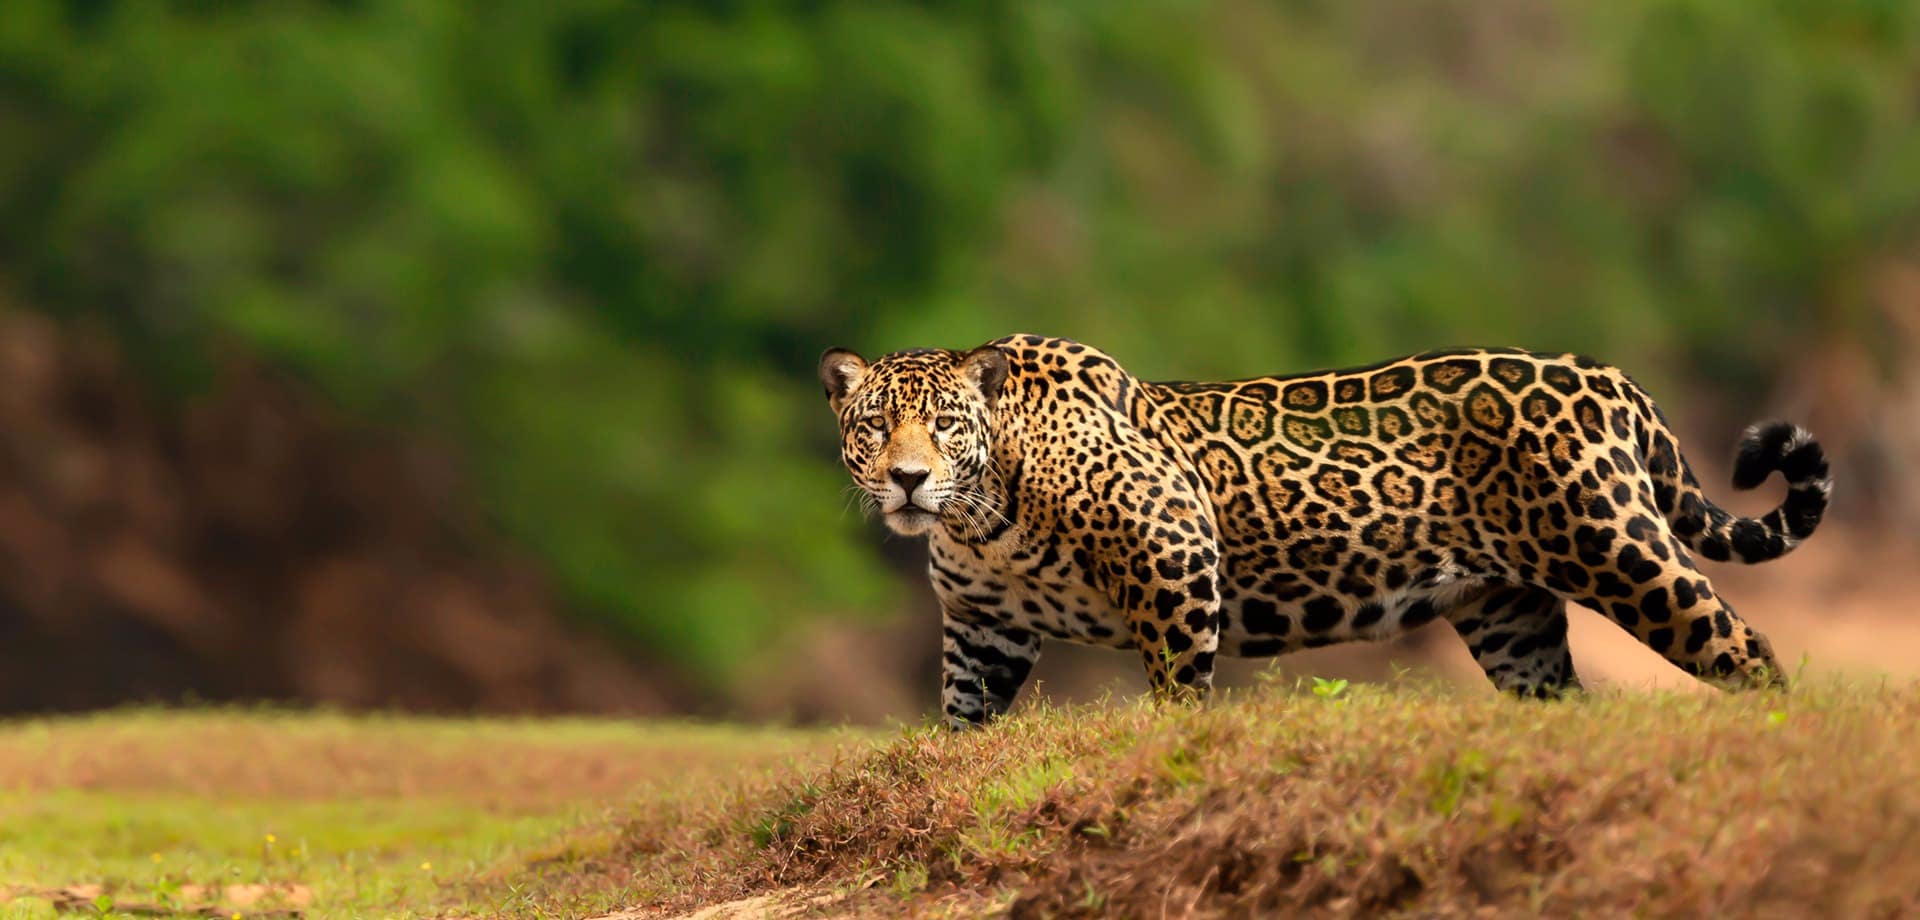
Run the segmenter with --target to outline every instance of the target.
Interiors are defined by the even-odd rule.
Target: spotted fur
[[[1808,433],[1783,422],[1754,427],[1740,441],[1733,484],[1749,489],[1777,471],[1789,482],[1784,504],[1760,519],[1735,517],[1707,500],[1650,397],[1621,371],[1584,358],[1496,349],[1430,353],[1359,368],[1219,383],[1153,383],[1135,379],[1103,352],[1068,340],[1027,335],[999,339],[973,351],[911,350],[869,363],[838,348],[822,357],[821,378],[841,426],[843,459],[863,494],[896,532],[930,537],[929,574],[944,613],[943,709],[954,726],[976,725],[1008,708],[1047,638],[1138,650],[1157,696],[1192,699],[1208,693],[1217,655],[1266,656],[1357,639],[1386,637],[1439,618],[1452,624],[1496,688],[1527,696],[1555,696],[1579,685],[1568,651],[1565,605],[1577,602],[1601,612],[1688,673],[1739,686],[1784,685],[1770,643],[1735,614],[1696,565],[1694,556],[1753,563],[1783,556],[1819,526],[1830,489],[1825,458]]]

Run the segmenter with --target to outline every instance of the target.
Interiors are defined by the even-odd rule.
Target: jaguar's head
[[[822,354],[818,374],[841,427],[842,459],[863,495],[895,533],[910,536],[925,533],[944,517],[973,522],[994,513],[984,481],[992,473],[990,415],[1008,373],[1008,359],[1002,351],[989,345],[966,353],[928,349],[890,354],[870,364],[850,350],[835,348]]]

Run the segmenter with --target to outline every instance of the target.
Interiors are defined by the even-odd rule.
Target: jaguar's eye
[[[860,424],[869,430],[875,432],[881,432],[885,430],[886,426],[886,418],[882,415],[870,415],[862,418]]]
[[[960,418],[956,416],[940,416],[935,421],[935,430],[941,433],[946,433],[952,430],[958,426],[960,422]]]

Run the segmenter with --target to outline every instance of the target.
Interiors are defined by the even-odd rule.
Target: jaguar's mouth
[[[940,519],[937,513],[913,504],[909,504],[884,514],[885,521],[889,527],[899,533],[909,535],[921,533],[931,528]]]

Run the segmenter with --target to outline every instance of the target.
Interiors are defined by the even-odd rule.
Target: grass
[[[1264,688],[1202,708],[1033,706],[989,730],[957,736],[923,727],[847,747],[829,763],[716,788],[711,795],[647,803],[595,831],[563,859],[538,861],[484,882],[512,889],[507,916],[576,916],[615,906],[649,906],[664,913],[774,892],[855,914],[1092,916],[1096,915],[1897,916],[1920,910],[1920,743],[1914,739],[1920,689],[1825,683],[1789,695],[1601,692],[1559,703],[1526,702],[1429,686]]]
[[[1601,691],[1559,703],[1524,702],[1407,681],[1388,687],[1323,682],[1242,692],[1197,709],[1131,702],[1060,708],[1042,702],[987,730],[957,735],[926,726],[875,735],[645,723],[384,718],[226,710],[208,713],[141,711],[0,726],[0,884],[63,894],[70,915],[191,907],[199,915],[582,917],[629,907],[660,915],[754,897],[751,916],[788,901],[852,915],[1201,916],[1901,916],[1920,908],[1920,742],[1920,687],[1808,682],[1789,695]],[[59,912],[48,898],[15,897],[0,916],[41,917]]]
[[[490,909],[473,900],[470,880],[503,864],[518,865],[555,839],[600,823],[635,801],[666,802],[699,789],[715,775],[736,776],[793,764],[838,743],[826,733],[590,720],[433,719],[254,710],[177,711],[131,710],[92,716],[0,724],[0,887],[14,896],[0,906],[0,917],[120,914],[166,910],[223,916],[387,917]]]

